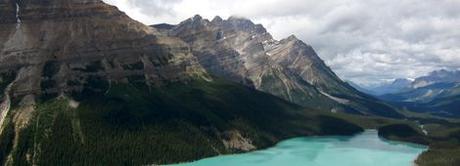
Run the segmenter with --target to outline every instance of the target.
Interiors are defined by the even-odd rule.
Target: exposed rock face
[[[263,26],[242,18],[230,17],[227,21],[217,17],[211,21],[204,19],[197,15],[173,27],[164,24],[155,26],[168,35],[178,37],[189,43],[192,48],[193,53],[198,59],[201,65],[211,73],[255,88],[272,94],[301,105],[320,109],[335,110],[367,114],[374,114],[368,109],[364,111],[358,109],[357,103],[349,103],[348,100],[360,100],[368,97],[359,92],[338,78],[332,71],[317,55],[312,47],[293,36],[277,41],[269,34]]]
[[[205,72],[191,52],[187,44],[177,38],[162,36],[154,29],[131,19],[115,7],[106,4],[99,0],[0,0],[0,126],[0,132],[11,105],[16,104],[23,106],[30,106],[38,99],[49,99],[64,95],[71,95],[78,100],[94,93],[103,93],[114,83],[128,83],[155,86],[169,82],[186,81],[194,77],[206,77]]]
[[[54,97],[66,93],[94,91],[102,91],[113,82],[129,82],[146,83],[150,85],[158,85],[166,81],[170,82],[186,80],[193,75],[204,75],[204,71],[192,55],[187,45],[179,39],[162,36],[153,28],[146,26],[131,19],[115,7],[106,4],[99,0],[0,0],[0,73],[14,73],[17,82],[12,86],[10,94],[14,96],[35,95]]]
[[[302,63],[310,63],[288,55],[298,53],[300,51],[312,51],[312,49],[306,45],[301,45],[300,41],[294,38],[290,38],[282,41],[275,41],[262,25],[255,25],[249,20],[232,17],[227,20],[222,20],[219,16],[211,21],[203,19],[199,16],[195,16],[194,18],[188,19],[170,30],[169,34],[180,38],[191,45],[194,54],[198,59],[201,65],[209,72],[228,79],[275,95],[302,105],[314,106],[313,102],[327,102],[332,103],[332,101],[320,93],[309,81],[316,82],[313,78],[307,81],[297,74],[303,70],[294,69]],[[290,68],[283,65],[294,62]],[[294,48],[292,46],[296,44],[301,47]]]
[[[223,72],[220,70],[225,70],[229,75],[233,74],[244,78],[248,78],[257,88],[262,87],[263,77],[267,71],[280,72],[288,77],[299,77],[297,82],[302,81],[314,86],[319,90],[331,93],[354,93],[353,89],[345,85],[324,63],[317,55],[311,46],[306,44],[294,36],[289,37],[280,41],[275,41],[262,25],[253,23],[249,20],[235,17],[231,17],[227,20],[222,20],[219,16],[211,21],[203,19],[199,16],[195,16],[194,18],[184,21],[171,30],[170,34],[181,38],[192,46],[194,52],[204,67],[213,69],[212,72]],[[210,61],[221,58],[226,60],[216,63],[210,63]],[[218,66],[222,67],[219,69],[214,69]]]
[[[223,133],[223,139],[222,141],[225,147],[228,149],[240,151],[249,151],[254,150],[257,148],[252,144],[252,140],[251,140],[248,138],[244,138],[238,130],[232,130]]]

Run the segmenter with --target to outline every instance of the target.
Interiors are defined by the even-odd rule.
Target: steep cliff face
[[[269,54],[278,51],[285,53],[286,49],[281,48],[289,43],[282,43],[273,39],[263,26],[254,24],[249,20],[233,17],[223,21],[219,16],[211,21],[203,19],[199,16],[196,16],[183,22],[170,30],[169,34],[180,38],[189,43],[195,56],[197,57],[201,65],[209,72],[236,82],[242,83],[246,85],[275,95],[302,105],[313,106],[320,106],[323,104],[314,105],[313,102],[334,103],[332,100],[323,95],[311,84],[298,75],[292,70],[282,65],[290,60],[283,57],[280,53],[273,56]]]
[[[4,0],[1,4],[2,11],[0,29],[0,73],[15,73],[15,82],[11,89],[10,94],[14,96],[31,95],[31,94],[50,97],[55,97],[61,94],[88,91],[102,91],[113,82],[139,82],[151,85],[160,84],[165,81],[171,82],[184,80],[193,75],[204,75],[203,71],[192,55],[186,44],[179,40],[174,38],[159,36],[156,30],[131,19],[114,7],[105,4],[98,0],[61,0],[57,1],[41,0],[21,0],[14,1]]]
[[[206,73],[193,56],[187,44],[176,38],[162,36],[154,29],[131,19],[115,7],[106,4],[98,0],[0,0],[0,7],[0,118],[0,134],[5,120],[13,105],[28,106],[33,105],[38,101],[43,101],[61,96],[70,96],[76,99],[83,99],[91,94],[107,92],[112,84],[123,83],[151,86],[156,86],[173,82],[185,82],[191,79],[208,77]]]
[[[321,91],[329,93],[333,95],[347,94],[353,96],[359,96],[354,89],[350,87],[339,78],[335,74],[319,57],[311,46],[308,45],[294,36],[293,35],[274,44],[276,45],[271,45],[267,48],[267,52],[266,54],[270,56],[273,61],[283,66],[288,70],[294,74],[298,76],[303,80],[314,86]]]
[[[311,46],[306,44],[294,36],[278,41],[271,36],[262,25],[254,23],[244,18],[230,17],[227,21],[217,17],[210,21],[197,15],[175,26],[162,24],[154,27],[160,28],[162,33],[180,38],[190,45],[194,54],[198,59],[200,63],[208,72],[272,94],[301,105],[325,110],[349,112],[364,114],[376,114],[386,116],[400,116],[393,109],[356,90],[336,76],[334,72],[320,59]]]

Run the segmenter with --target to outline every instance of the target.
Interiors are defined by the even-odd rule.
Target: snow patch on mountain
[[[349,104],[350,102],[349,100],[336,97],[329,94],[325,92],[321,91],[320,92],[320,93],[333,100],[341,104]]]

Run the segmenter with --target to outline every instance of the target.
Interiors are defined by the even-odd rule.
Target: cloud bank
[[[211,19],[217,15],[224,17],[234,15],[248,18],[257,23],[262,23],[275,38],[280,39],[294,34],[315,48],[322,59],[344,80],[350,80],[360,84],[369,85],[390,81],[396,78],[414,78],[438,69],[460,69],[460,0],[324,0],[320,1],[312,0],[174,0],[103,0],[109,3],[115,5],[135,19],[147,24],[163,23],[163,22],[175,24],[192,16],[198,14]]]

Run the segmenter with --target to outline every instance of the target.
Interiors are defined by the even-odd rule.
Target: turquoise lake
[[[401,142],[389,141],[379,138],[376,130],[368,130],[360,134],[353,136],[307,137],[295,138],[286,140],[279,143],[274,147],[263,150],[241,154],[231,155],[225,155],[204,159],[189,163],[178,164],[178,166],[412,166],[416,157],[428,148],[425,146]]]

